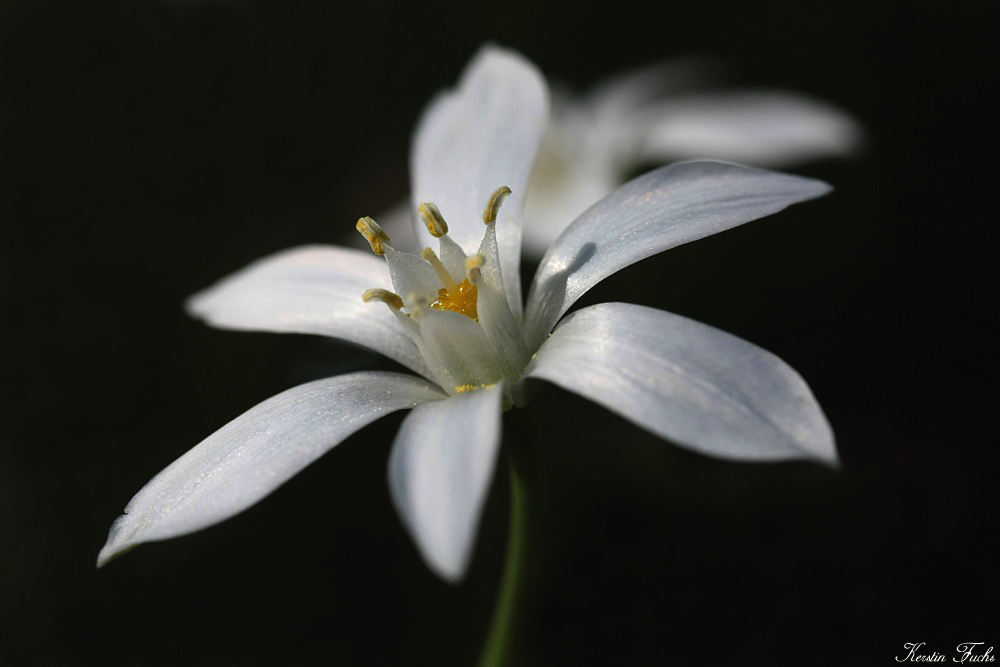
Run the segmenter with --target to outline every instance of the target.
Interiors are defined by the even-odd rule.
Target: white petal
[[[590,208],[567,228],[546,254],[533,281],[526,312],[526,325],[529,347],[539,344],[561,315],[584,293],[599,281],[628,265],[657,253],[779,211],[794,203],[818,197],[830,191],[830,186],[817,180],[718,162],[699,161],[675,164],[655,170],[628,183]]]
[[[523,234],[523,251],[534,258],[539,258],[571,222],[593,204],[620,185],[623,179],[619,155],[624,145],[616,139],[616,132],[601,132],[605,128],[588,114],[566,103],[560,112],[555,108],[531,178],[524,217]]]
[[[396,251],[393,247],[386,247],[385,252],[385,259],[395,291],[402,296],[407,296],[412,293],[433,299],[437,297],[438,291],[443,285],[430,264],[422,258],[408,253]]]
[[[629,114],[637,108],[709,85],[717,83],[722,77],[725,66],[720,60],[704,56],[688,56],[623,71],[608,77],[594,86],[584,101],[590,106],[594,115],[604,124],[623,126]]]
[[[419,320],[421,338],[424,344],[424,354],[439,384],[450,378],[450,383],[441,385],[450,393],[456,392],[456,386],[490,384],[502,378],[502,372],[495,359],[487,337],[480,326],[472,319],[456,312],[427,308]]]
[[[589,153],[580,156],[582,161],[575,163],[560,174],[550,173],[546,180],[532,181],[528,199],[523,230],[523,253],[534,260],[542,257],[566,227],[590,206],[620,185],[620,181],[608,173],[599,172],[600,164],[584,165],[584,161],[592,157],[599,160],[602,153]]]
[[[494,471],[500,439],[501,387],[497,385],[417,407],[406,417],[394,443],[389,463],[389,480],[392,496],[403,521],[429,566],[448,581],[457,581],[463,576],[469,560],[478,522]]]
[[[506,292],[516,315],[521,313],[519,272],[521,220],[530,172],[547,121],[548,107],[547,90],[543,78],[533,65],[515,53],[487,46],[475,56],[463,75],[456,91],[440,96],[431,104],[420,121],[414,141],[412,167],[414,207],[426,201],[435,202],[448,223],[449,233],[468,254],[475,253],[483,234],[482,215],[492,193],[504,184],[514,191],[503,204],[497,221]],[[422,245],[431,245],[429,232],[421,226],[415,231]]]
[[[468,256],[463,249],[448,235],[444,235],[438,239],[439,243],[439,255],[442,262],[448,271],[456,281],[460,283],[466,276],[466,268],[465,263]]]
[[[422,374],[427,375],[426,366],[414,344],[383,305],[363,302],[361,296],[369,288],[393,289],[384,260],[368,252],[332,246],[305,246],[284,251],[257,261],[189,299],[186,305],[189,313],[216,327],[249,330],[318,334],[339,338],[374,349]]]
[[[705,454],[740,460],[775,460],[795,458],[812,458],[835,465],[837,458],[832,432],[819,406],[803,379],[778,357],[735,336],[680,316],[654,309],[622,303],[607,303],[583,309],[568,316],[539,350],[528,377],[543,378],[597,402],[658,435]]]
[[[502,273],[498,259],[498,245],[494,225],[490,225],[484,236],[479,252],[485,260],[478,286],[477,308],[479,324],[493,350],[494,357],[501,368],[505,378],[512,382],[517,382],[529,360],[530,354],[525,343],[520,319],[514,316],[504,295],[502,285]]]
[[[637,161],[709,158],[750,163],[763,166],[790,166],[818,158],[848,155],[857,151],[862,144],[862,132],[857,122],[844,112],[826,103],[789,93],[754,91],[691,95],[676,98],[633,111],[628,118],[637,139],[634,145],[642,150],[633,157]]]
[[[445,397],[436,387],[415,376],[381,372],[362,372],[325,379],[299,386],[268,399],[221,428],[158,474],[129,502],[124,514],[113,523],[107,542],[98,557],[98,567],[123,551],[145,542],[172,538],[213,525],[249,508],[351,434],[381,416],[403,408],[408,408]]]

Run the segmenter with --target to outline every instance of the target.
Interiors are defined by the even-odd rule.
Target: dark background
[[[547,665],[892,664],[909,640],[950,655],[961,640],[998,644],[995,473],[995,367],[984,316],[995,308],[994,209],[981,208],[996,112],[985,101],[997,64],[987,57],[986,3],[614,2],[601,4],[179,1],[66,2],[0,3],[0,293],[4,357],[0,435],[0,664],[72,665],[473,664],[487,629],[502,569],[510,484],[499,468],[467,578],[459,587],[442,583],[423,565],[390,506],[384,469],[399,413],[363,430],[250,511],[200,534],[143,547],[98,572],[93,563],[112,520],[148,478],[218,427],[271,394],[319,376],[392,365],[372,354],[319,338],[216,331],[186,317],[182,299],[258,257],[301,243],[343,241],[358,216],[382,211],[407,193],[409,136],[427,99],[454,81],[470,55],[487,39],[522,51],[551,78],[582,88],[617,70],[673,56],[708,53],[729,62],[731,84],[792,89],[838,103],[867,126],[867,152],[855,159],[821,161],[795,171],[834,183],[834,195],[649,260],[596,287],[580,304],[623,299],[677,312],[737,334],[779,354],[807,378],[836,431],[842,471],[800,462],[760,466],[710,460],[665,443],[588,402],[549,386],[529,408],[504,415],[507,437],[535,438],[545,480],[547,537],[528,640],[539,661]]]

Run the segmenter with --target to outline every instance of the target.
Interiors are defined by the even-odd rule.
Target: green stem
[[[534,554],[531,545],[537,519],[532,510],[536,503],[537,496],[533,482],[536,475],[533,447],[533,442],[514,442],[507,450],[510,474],[511,496],[510,526],[505,569],[490,631],[478,667],[503,667],[520,666],[525,664],[523,633],[528,621],[527,595],[530,590],[536,564],[529,559]]]

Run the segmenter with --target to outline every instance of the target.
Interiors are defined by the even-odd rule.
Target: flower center
[[[438,297],[428,305],[432,308],[456,312],[478,321],[477,305],[478,293],[477,287],[466,278],[453,289],[441,288],[438,292]]]
[[[428,304],[432,308],[456,312],[478,321],[477,305],[478,297],[478,288],[467,277],[459,284],[432,249],[428,247],[422,253],[422,257],[434,270],[443,287],[437,291],[437,297]],[[432,219],[428,227],[441,233],[435,235],[441,238],[446,232],[447,228],[442,217],[439,223]],[[429,206],[425,204],[421,208]]]
[[[418,256],[394,250],[389,237],[373,219],[366,217],[358,220],[357,229],[369,242],[374,253],[384,257],[395,291],[371,288],[362,295],[365,302],[380,301],[387,306],[419,350],[433,379],[450,394],[461,393],[506,380],[510,387],[519,379],[530,358],[519,320],[514,317],[503,286],[495,225],[500,206],[511,190],[504,185],[492,194],[482,216],[486,230],[477,252],[469,256],[448,234],[448,225],[437,206],[430,202],[419,205],[418,212],[431,235],[439,240],[439,253],[428,247]]]

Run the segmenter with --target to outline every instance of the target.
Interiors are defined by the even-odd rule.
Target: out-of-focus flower
[[[545,136],[529,189],[524,236],[525,253],[540,256],[571,220],[621,184],[639,168],[692,158],[723,160],[774,168],[787,168],[820,158],[849,156],[861,149],[862,129],[851,116],[829,104],[795,93],[773,90],[705,89],[705,84],[717,78],[718,63],[694,58],[657,64],[613,76],[583,95],[556,94],[553,99],[553,120]]]
[[[577,218],[547,252],[535,276],[526,304],[522,305],[519,272],[521,224],[529,175],[548,115],[548,96],[544,81],[532,65],[512,52],[486,47],[470,64],[455,92],[436,99],[422,118],[415,139],[413,207],[425,225],[415,232],[422,242],[438,244],[416,256],[399,251],[374,220],[362,217],[357,226],[376,254],[331,246],[298,247],[261,260],[192,298],[188,308],[211,324],[224,328],[314,333],[348,340],[384,353],[417,373],[359,372],[312,382],[274,396],[223,427],[162,471],[138,493],[112,527],[99,564],[140,543],[174,537],[217,523],[251,506],[352,433],[389,412],[412,407],[395,440],[389,462],[389,482],[395,505],[430,568],[446,579],[459,580],[467,566],[476,526],[497,458],[503,410],[524,401],[523,382],[541,378],[589,398],[664,438],[709,455],[748,460],[807,458],[836,462],[832,432],[802,377],[774,355],[726,333],[673,314],[626,303],[606,303],[577,311],[555,326],[578,297],[607,276],[643,258],[825,194],[830,187],[820,181],[717,162],[686,162],[655,170],[623,186]]]

